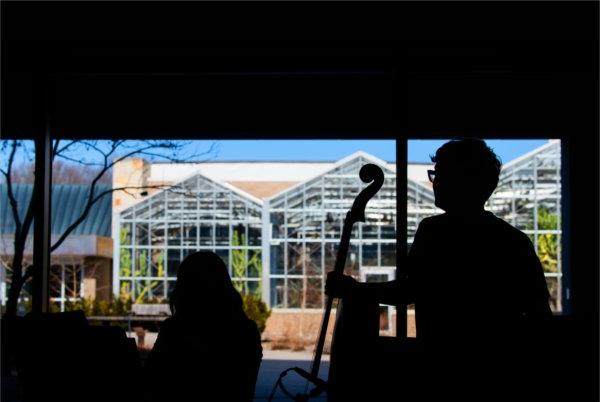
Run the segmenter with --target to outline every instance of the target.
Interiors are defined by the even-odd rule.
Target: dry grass
[[[309,337],[299,335],[297,329],[292,323],[286,323],[283,329],[279,334],[272,336],[269,346],[270,350],[280,350],[303,351],[309,349],[314,343],[314,339],[308,339]]]

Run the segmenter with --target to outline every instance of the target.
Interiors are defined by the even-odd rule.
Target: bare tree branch
[[[55,155],[61,155],[65,153],[69,148],[77,143],[77,141],[73,140],[69,142],[61,148],[58,148],[58,145],[57,145]],[[58,142],[60,140],[56,140],[57,144]]]
[[[19,216],[18,209],[17,201],[14,195],[12,183],[12,168],[18,144],[17,140],[13,140],[11,150],[8,161],[8,167],[6,172],[3,171],[6,177],[7,193],[11,207],[12,212],[15,225],[15,239],[20,235],[22,228],[22,224]]]
[[[132,196],[134,195],[127,190],[144,189],[164,189],[170,187],[170,185],[158,185],[154,186],[130,186],[113,188],[101,192],[91,199],[89,197],[84,209],[76,220],[71,223],[56,242],[51,246],[50,251],[52,252],[58,248],[75,228],[85,220],[93,205],[97,203],[103,196],[118,191],[124,191]]]
[[[80,159],[74,158],[66,155],[60,154],[57,157],[79,164],[87,166],[104,166],[103,164],[95,162],[89,162],[83,161]]]
[[[54,159],[54,158],[57,154],[58,147],[60,143],[60,140],[58,139],[53,141],[55,142],[54,143],[52,147],[52,159]]]

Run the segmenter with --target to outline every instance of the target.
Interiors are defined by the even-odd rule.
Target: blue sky
[[[362,150],[386,161],[392,162],[396,161],[395,152],[395,141],[391,140],[213,140],[199,140],[190,142],[185,148],[184,155],[198,155],[207,150],[214,144],[216,152],[193,159],[209,161],[254,160],[272,161],[276,160],[315,161],[336,161],[357,151]],[[495,151],[505,163],[544,144],[547,140],[491,140],[487,142]],[[408,162],[430,162],[430,157],[446,140],[410,140],[408,147]],[[72,157],[93,160],[99,156],[93,152],[78,148]],[[6,161],[8,154],[9,148],[0,147],[0,159]],[[27,159],[22,148],[17,155],[17,161],[23,161]],[[31,157],[33,148],[32,144],[28,144],[29,153]]]
[[[218,141],[218,152],[210,159],[215,160],[300,160],[317,161],[321,160],[334,161],[342,158],[358,150],[362,150],[386,161],[395,161],[395,141],[391,140],[231,140],[227,141]],[[487,142],[501,158],[503,162],[507,162],[547,142],[546,140],[491,140]],[[429,155],[434,153],[437,148],[443,144],[446,140],[415,140],[409,141],[408,152],[408,161],[413,162],[430,162]],[[204,141],[198,141],[197,147],[208,147],[208,143]]]

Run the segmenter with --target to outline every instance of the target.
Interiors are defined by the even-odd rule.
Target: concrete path
[[[312,353],[302,352],[280,351],[273,351],[265,350],[263,353],[263,358],[260,369],[255,392],[255,402],[266,402],[281,372],[288,368],[296,366],[309,371],[312,360]],[[283,380],[288,390],[293,393],[301,392],[305,391],[306,380],[295,373],[289,373]],[[322,361],[319,374],[320,378],[326,380],[329,367],[329,355],[324,355]],[[273,400],[280,402],[290,400],[278,389]],[[319,398],[311,399],[311,401],[326,402],[326,395],[324,392]]]

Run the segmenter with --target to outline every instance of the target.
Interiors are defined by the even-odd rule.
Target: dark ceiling
[[[594,51],[598,4],[526,3],[310,3],[64,3],[2,2],[2,132],[4,136],[29,136],[41,131],[48,120],[53,134],[70,137],[140,137],[155,136],[202,137],[284,137],[395,136],[399,135],[444,136],[455,133],[492,136],[523,135],[544,137],[565,135],[565,106],[577,114],[589,112],[589,101],[575,108],[572,100],[593,98]]]

